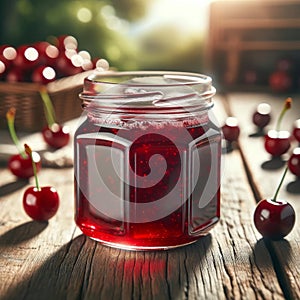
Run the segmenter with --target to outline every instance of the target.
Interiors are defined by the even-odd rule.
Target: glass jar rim
[[[212,81],[211,77],[202,74],[189,72],[169,71],[106,71],[108,72],[94,73],[84,79],[83,92],[79,95],[83,102],[83,108],[92,102],[98,106],[111,107],[123,106],[125,101],[127,107],[134,107],[138,106],[139,110],[143,107],[166,107],[171,108],[178,105],[186,107],[191,107],[196,106],[204,108],[208,108],[212,105],[211,100],[216,91],[212,85]],[[180,95],[167,95],[166,91],[173,91],[184,87],[186,90]],[[124,93],[125,89],[133,92]],[[120,91],[116,90],[120,86]],[[160,92],[163,88],[164,92]]]

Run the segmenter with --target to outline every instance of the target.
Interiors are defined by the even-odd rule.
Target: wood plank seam
[[[278,248],[276,242],[271,241],[269,240],[263,239],[264,244],[270,255],[272,260],[274,269],[280,286],[284,295],[285,299],[296,299],[298,291],[294,291],[292,287],[293,285],[294,278],[290,278],[289,273],[285,271],[282,261],[279,256],[281,247]],[[248,161],[246,157],[245,151],[239,140],[238,146],[242,159],[243,163],[251,189],[255,198],[257,202],[264,198],[260,189],[257,183],[254,179],[254,175],[252,171]],[[224,94],[222,99],[224,102],[224,106],[226,110],[229,115],[234,116],[234,114],[231,108],[230,98],[230,94]]]

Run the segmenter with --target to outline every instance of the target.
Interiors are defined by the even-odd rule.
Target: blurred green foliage
[[[174,28],[170,27],[161,28],[156,26],[144,35],[135,36],[131,35],[131,25],[142,21],[152,1],[146,0],[53,0],[49,1],[39,0],[0,0],[0,44],[9,44],[15,46],[32,43],[37,41],[46,40],[51,41],[51,37],[68,34],[77,38],[80,50],[88,50],[93,57],[101,57],[107,59],[112,66],[120,70],[147,69],[165,69],[199,71],[202,66],[202,41],[200,37],[181,42]]]
[[[51,36],[58,36],[68,34],[76,37],[79,44],[79,49],[89,51],[93,57],[103,57],[113,62],[111,64],[121,69],[136,68],[134,61],[135,53],[135,49],[133,45],[122,29],[122,24],[114,28],[112,22],[126,22],[117,18],[116,14],[131,20],[142,17],[146,9],[148,1],[144,0],[126,0],[111,1],[87,0],[83,1],[57,0],[46,1],[36,0],[0,0],[0,44],[10,44],[16,46],[23,44],[29,44],[37,41],[46,40],[51,40]],[[91,21],[87,22],[82,22],[78,17],[78,13],[81,8],[89,9],[91,16]],[[119,4],[112,7],[111,4]]]

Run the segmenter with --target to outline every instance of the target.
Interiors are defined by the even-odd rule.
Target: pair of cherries
[[[277,122],[276,128],[275,130],[271,130],[265,135],[265,139],[264,144],[266,151],[274,157],[279,157],[287,152],[291,146],[291,139],[289,131],[284,131],[280,130],[280,125],[283,117],[286,111],[291,108],[292,100],[291,98],[287,98],[284,105]],[[288,161],[288,167],[291,173],[295,175],[300,179],[300,148],[298,147],[293,150],[293,151]],[[259,105],[257,111],[253,116],[253,120],[257,120],[255,124],[259,127],[260,132],[269,123],[270,117],[270,108],[268,109],[268,113],[264,115],[264,112],[267,112],[267,108],[260,112],[261,107]],[[292,134],[296,141],[300,144],[300,118],[294,122]],[[266,108],[269,104],[261,104]]]
[[[287,98],[283,109],[280,115],[277,123],[276,130],[270,130],[265,136],[265,148],[268,153],[277,158],[287,152],[291,145],[290,142],[291,138],[289,132],[280,130],[280,123],[286,111],[290,108],[292,103],[291,98]],[[268,125],[271,119],[270,113],[271,109],[270,105],[266,103],[262,103],[258,105],[257,110],[253,115],[253,122],[257,127],[259,132],[263,132],[264,128]],[[292,135],[295,140],[300,144],[300,118],[294,122],[292,131]],[[300,176],[300,172],[296,172],[296,173],[291,170],[294,175]]]
[[[271,109],[270,105],[266,103],[262,103],[258,105],[256,110],[252,116],[252,122],[257,126],[258,130],[257,135],[263,135],[263,131],[264,129],[269,123],[271,119],[271,114],[270,116]],[[234,117],[229,117],[225,120],[225,124],[222,126],[222,130],[224,138],[224,139],[230,143],[235,142],[237,141],[240,133],[240,129],[238,124],[238,120]]]
[[[23,196],[23,206],[25,211],[32,219],[40,221],[46,221],[55,215],[58,209],[59,203],[59,197],[55,188],[47,186],[41,188],[39,185],[37,174],[41,169],[41,160],[39,154],[31,150],[29,146],[25,144],[25,150],[22,149],[14,128],[15,110],[16,109],[12,108],[7,112],[7,118],[9,130],[12,138],[15,144],[18,149],[19,153],[10,157],[8,164],[10,171],[19,178],[27,179],[34,176],[36,184],[34,187],[32,186],[26,189]]]
[[[11,156],[8,162],[8,166],[12,174],[22,179],[27,179],[33,176],[35,176],[36,186],[27,188],[23,196],[23,206],[25,211],[32,219],[40,221],[46,221],[55,215],[58,209],[59,203],[59,197],[57,191],[52,187],[46,186],[40,188],[37,177],[37,173],[41,170],[41,160],[39,155],[37,152],[33,152],[29,146],[25,145],[25,152],[21,147],[14,127],[14,123],[16,111],[13,107],[7,113],[6,118],[7,116],[8,127],[12,138],[19,152],[19,153]],[[63,141],[59,140],[60,144]]]
[[[276,129],[274,130],[269,130],[267,134],[264,135],[265,138],[264,143],[265,150],[274,157],[279,157],[287,152],[290,147],[290,133],[284,130],[280,130],[280,126],[282,119],[286,112],[291,107],[292,99],[287,97],[283,108],[277,122]],[[271,109],[269,104],[265,103],[262,103],[258,105],[257,109],[252,118],[253,122],[258,128],[258,133],[263,134],[263,130],[269,123],[271,119],[270,113]],[[237,119],[233,117],[227,118],[223,127],[222,128],[224,137],[228,142],[232,142],[237,141],[240,133],[240,128],[239,128]],[[300,119],[295,121],[293,131],[293,135],[300,144]]]
[[[291,204],[283,200],[277,200],[278,193],[288,170],[299,178],[300,178],[300,148],[295,148],[287,163],[286,167],[278,187],[273,198],[271,199],[262,199],[257,205],[254,214],[254,224],[263,237],[273,240],[279,240],[289,234],[293,228],[295,223],[295,212]],[[291,107],[292,102],[292,98],[287,98],[278,119],[275,130],[271,130],[265,135],[264,146],[267,152],[274,157],[279,157],[288,151],[291,145],[289,132],[280,130],[280,125],[284,115]],[[263,112],[259,112],[259,106],[257,112],[253,115],[253,120],[256,119],[255,123],[261,131],[269,123],[270,117],[270,110],[263,109]],[[294,121],[293,135],[300,144],[300,120]]]
[[[46,87],[42,86],[40,90],[40,94],[42,99],[44,103],[46,118],[48,125],[43,128],[42,133],[43,138],[46,143],[52,148],[57,149],[61,148],[65,146],[69,143],[70,137],[70,131],[68,126],[62,125],[55,122],[54,114],[54,110],[49,96],[47,92]],[[25,179],[33,176],[33,171],[31,165],[31,159],[24,152],[20,147],[20,143],[17,137],[14,126],[15,116],[16,112],[15,108],[11,108],[6,114],[9,131],[13,141],[17,147],[19,153],[10,157],[8,164],[9,169],[16,177]],[[40,158],[37,164],[37,172],[41,167],[41,163]]]
[[[22,179],[27,179],[34,176],[36,184],[34,187],[32,186],[26,189],[23,196],[23,206],[26,213],[33,219],[39,221],[46,221],[53,217],[57,212],[59,204],[59,197],[55,188],[49,186],[41,187],[39,185],[37,175],[41,168],[41,160],[39,155],[37,152],[33,152],[29,146],[25,144],[25,152],[21,147],[15,130],[14,123],[16,111],[15,108],[11,108],[6,114],[9,131],[13,141],[17,148],[19,153],[11,156],[8,162],[8,166],[12,174]],[[64,127],[60,126],[53,131],[54,126],[48,127],[42,131],[45,141],[53,147],[59,148],[65,146],[69,141],[69,132],[64,131]],[[50,101],[47,94],[43,91],[40,92],[47,101]]]
[[[258,203],[254,212],[254,224],[263,237],[273,240],[280,240],[288,234],[290,233],[295,223],[295,212],[292,206],[287,202],[283,200],[277,200],[278,193],[288,170],[300,178],[300,148],[296,148],[290,158],[282,178],[273,198],[271,199],[263,199]],[[280,115],[276,130],[270,131],[265,136],[265,149],[271,154],[275,156],[279,156],[286,152],[290,147],[289,133],[282,133],[279,129],[281,121],[285,113],[291,106],[292,100],[288,98]],[[238,140],[240,132],[237,119],[232,117],[229,117],[222,128],[224,137],[230,144]],[[268,104],[262,104],[253,115],[253,123],[258,126],[260,132],[262,132],[264,127],[270,122],[270,108]],[[297,120],[294,127],[293,134],[299,143],[300,120]]]

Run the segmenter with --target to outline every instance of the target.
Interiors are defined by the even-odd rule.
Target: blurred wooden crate
[[[275,67],[276,60],[285,57],[292,57],[294,61],[300,60],[300,1],[296,0],[292,1],[288,0],[240,1],[223,0],[212,2],[210,8],[210,20],[208,46],[206,50],[207,64],[208,72],[214,74],[219,82],[227,86],[233,86],[241,84],[243,80],[242,76],[243,72],[246,68],[253,69],[257,68],[263,78],[262,83],[267,85],[267,79],[269,74]]]
[[[15,125],[17,130],[31,132],[41,130],[46,124],[43,102],[40,96],[39,91],[40,85],[33,83],[18,82],[14,83],[0,82],[0,129],[7,129],[6,112],[12,107],[16,107],[16,114]],[[56,121],[62,123],[75,118],[79,117],[82,112],[81,105],[79,98],[79,94],[82,90],[84,78],[89,75],[91,71],[60,79],[59,79],[46,85],[47,89],[52,101],[54,108],[56,117]]]

